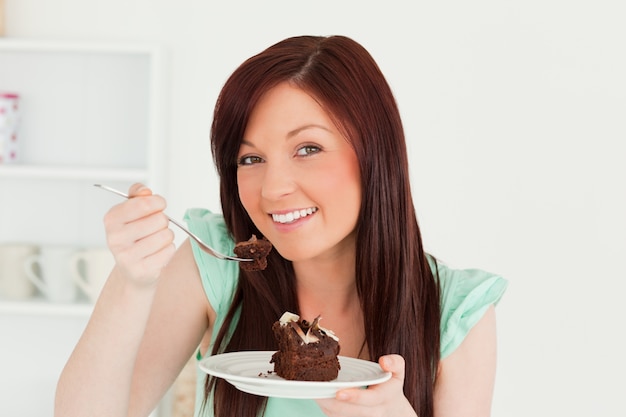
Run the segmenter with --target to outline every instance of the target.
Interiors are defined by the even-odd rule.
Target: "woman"
[[[454,271],[438,263],[424,252],[410,192],[407,156],[403,129],[394,97],[378,67],[366,50],[348,37],[297,37],[284,40],[244,62],[227,81],[216,103],[211,136],[213,154],[221,180],[222,215],[191,208],[185,216],[190,228],[222,252],[231,252],[235,241],[247,240],[252,234],[268,238],[274,245],[265,271],[241,272],[237,264],[211,258],[187,240],[176,252],[164,211],[166,201],[139,184],[128,191],[134,197],[112,208],[105,217],[108,243],[117,263],[97,303],[92,318],[59,380],[56,415],[146,416],[169,387],[193,352],[199,357],[231,351],[276,349],[270,326],[285,311],[294,311],[309,321],[321,314],[324,326],[339,335],[342,355],[374,361],[393,375],[390,381],[364,389],[341,390],[334,399],[312,400],[269,399],[240,392],[224,380],[199,376],[196,414],[204,416],[287,416],[459,416],[489,416],[495,371],[495,305],[507,285],[503,279],[481,271]]]

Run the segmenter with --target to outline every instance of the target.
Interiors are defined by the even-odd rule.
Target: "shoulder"
[[[184,220],[188,226],[190,231],[199,237],[213,248],[224,253],[228,253],[232,252],[235,243],[226,226],[224,218],[221,213],[214,213],[206,209],[200,208],[192,208],[185,211]],[[194,245],[194,251],[199,248],[193,241]],[[210,256],[206,259],[216,259]],[[225,262],[221,262],[217,264],[222,264]]]
[[[455,350],[463,341],[469,332],[484,315],[490,307],[496,305],[502,297],[508,285],[507,281],[499,275],[478,269],[454,269],[433,258],[429,258],[434,275],[440,285],[441,293],[441,358],[443,359]]]
[[[218,315],[224,313],[229,307],[237,285],[239,274],[239,268],[237,262],[229,262],[218,259],[205,253],[195,242],[191,241],[191,246],[195,262],[198,269],[205,293],[212,307]],[[191,208],[186,211],[184,219],[191,231],[215,249],[223,253],[232,253],[235,243],[226,227],[222,213],[214,213],[202,208]]]
[[[188,208],[184,215],[184,219],[190,229],[195,229],[194,233],[201,233],[212,232],[208,238],[217,238],[221,239],[228,236],[229,234],[226,227],[224,218],[221,213],[214,213],[207,209],[203,208]],[[216,232],[219,236],[215,236]]]

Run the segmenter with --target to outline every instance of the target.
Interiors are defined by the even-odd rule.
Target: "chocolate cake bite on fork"
[[[238,257],[248,259],[253,259],[253,262],[241,262],[240,265],[241,269],[248,271],[255,271],[264,270],[267,266],[267,257],[272,248],[272,244],[266,238],[259,239],[253,234],[249,240],[236,243],[234,248],[234,252]]]

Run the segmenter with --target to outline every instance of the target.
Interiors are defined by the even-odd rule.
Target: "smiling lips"
[[[312,207],[306,209],[296,210],[292,212],[280,214],[272,214],[273,221],[282,224],[286,224],[291,223],[299,219],[309,216],[317,211],[317,207]]]

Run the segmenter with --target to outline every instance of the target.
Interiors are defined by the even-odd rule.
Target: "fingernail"
[[[387,369],[392,366],[393,366],[393,359],[390,357],[386,356],[382,358],[381,359],[382,363],[382,367],[386,368]]]
[[[338,392],[335,399],[344,401],[349,399],[349,394],[344,392]]]

